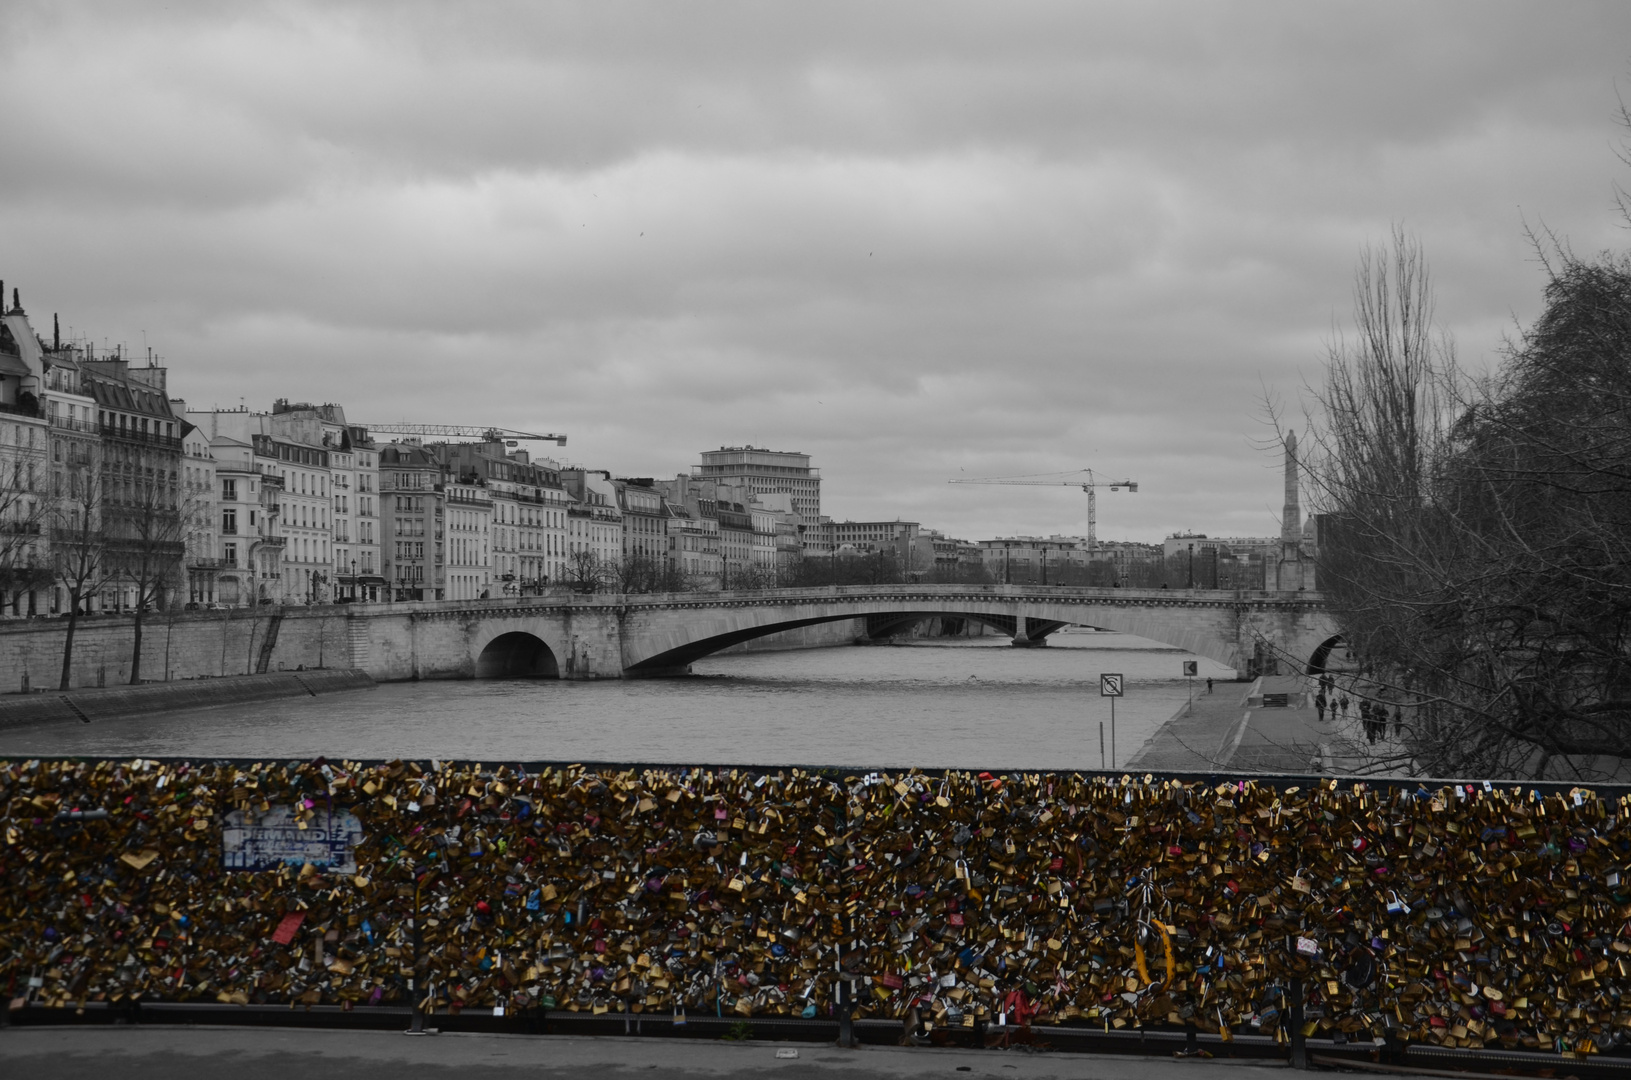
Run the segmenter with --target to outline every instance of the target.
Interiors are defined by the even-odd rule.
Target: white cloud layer
[[[569,4],[404,4],[10,4],[0,14],[0,277],[23,288],[25,306],[95,339],[151,344],[171,367],[172,388],[195,403],[265,407],[276,397],[342,402],[354,419],[478,423],[571,433],[570,459],[630,476],[685,472],[702,449],[743,442],[811,452],[825,477],[824,508],[840,518],[908,517],[971,539],[1018,532],[1081,532],[1085,511],[1079,491],[948,487],[947,478],[1092,468],[1140,480],[1141,493],[1100,499],[1100,535],[1151,540],[1180,527],[1231,535],[1275,530],[1278,462],[1259,449],[1264,391],[1293,400],[1347,309],[1355,255],[1399,221],[1421,236],[1435,269],[1442,317],[1470,364],[1490,363],[1504,331],[1536,312],[1542,280],[1525,244],[1525,221],[1556,227],[1582,252],[1618,244],[1616,82],[1626,71],[1631,9],[1622,4]]]

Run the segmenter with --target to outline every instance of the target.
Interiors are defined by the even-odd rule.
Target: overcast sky
[[[808,452],[824,474],[823,510],[841,519],[909,518],[966,538],[1085,530],[1085,496],[1071,488],[951,487],[947,479],[1092,469],[1142,486],[1099,498],[1100,537],[1154,540],[1178,528],[1232,536],[1277,532],[1280,461],[1264,449],[1263,393],[1295,402],[1348,309],[1356,254],[1399,222],[1419,236],[1433,265],[1441,318],[1470,366],[1491,362],[1505,333],[1537,312],[1542,278],[1524,238],[1525,222],[1556,228],[1582,253],[1624,244],[1612,186],[1628,178],[1616,114],[1631,62],[1631,4],[892,3],[415,4],[9,3],[0,6],[0,275],[47,335],[53,311],[78,336],[161,353],[175,394],[198,406],[267,408],[276,397],[343,403],[351,420],[488,424],[571,435],[563,459],[623,475],[674,475],[708,449],[742,443]]]

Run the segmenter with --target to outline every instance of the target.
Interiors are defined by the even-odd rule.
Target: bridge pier
[[[1023,648],[1044,647],[1048,645],[1047,637],[1039,635],[1034,637],[1030,634],[1029,620],[1022,614],[1017,614],[1015,618],[1015,632],[1010,643],[1012,647]]]

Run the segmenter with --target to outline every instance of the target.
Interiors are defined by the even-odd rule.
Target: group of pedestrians
[[[1373,745],[1387,736],[1387,728],[1391,718],[1395,739],[1402,735],[1403,721],[1402,708],[1396,704],[1392,705],[1390,716],[1389,703],[1357,694],[1357,713],[1368,743]],[[1334,720],[1346,720],[1350,702],[1345,688],[1336,685],[1329,674],[1321,676],[1314,703],[1318,720],[1323,723],[1328,709]]]

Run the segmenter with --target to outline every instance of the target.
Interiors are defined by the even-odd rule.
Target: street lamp
[[[351,562],[351,568],[352,600],[355,602],[358,598],[357,567],[357,562],[354,558]]]

